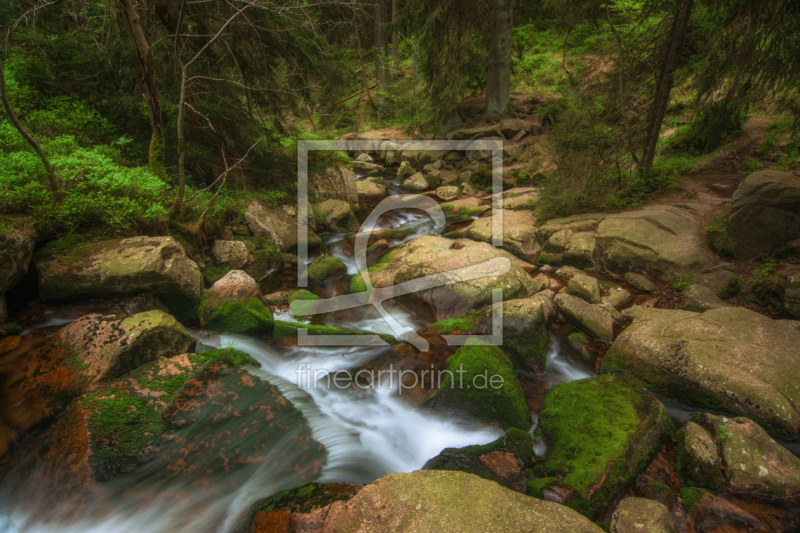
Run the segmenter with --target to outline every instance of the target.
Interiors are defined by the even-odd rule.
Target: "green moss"
[[[531,428],[531,419],[521,387],[513,371],[513,367],[508,357],[496,346],[463,346],[454,355],[447,359],[447,368],[451,373],[444,374],[441,385],[426,401],[429,406],[461,409],[465,410],[477,418],[490,423],[496,423],[505,428],[514,427],[525,430]],[[487,379],[494,378],[493,385],[485,384]]]
[[[252,297],[246,300],[226,300],[220,303],[210,314],[206,321],[206,325],[208,329],[224,332],[270,335],[274,321],[271,310],[263,304],[259,298]]]
[[[477,326],[479,321],[479,316],[476,314],[472,314],[440,321],[433,324],[426,329],[432,334],[439,335],[462,334],[471,334]]]
[[[285,321],[276,321],[274,325],[273,336],[273,341],[277,344],[284,344],[284,340],[292,343],[297,337],[297,331],[302,328],[308,330],[308,335],[372,335],[375,333],[355,330],[344,329],[332,326],[322,326],[296,323]],[[390,344],[396,344],[397,340],[393,336],[385,334],[378,334],[380,338]]]
[[[570,334],[568,338],[570,341],[574,341],[579,343],[584,344],[588,342],[584,334],[577,332],[575,332]]]
[[[551,485],[559,479],[552,477],[543,477],[545,478],[529,479],[527,486],[527,493],[529,496],[541,499],[543,498],[543,490]]]
[[[329,505],[334,502],[348,500],[358,491],[358,487],[337,483],[308,483],[279,492],[266,499],[262,500],[256,504],[255,512],[260,512],[268,513],[274,510],[284,508],[291,508],[294,512],[307,513],[315,509]]]
[[[690,513],[694,507],[707,491],[705,489],[693,487],[686,487],[681,489],[680,496],[684,503],[684,506],[686,513]]]
[[[199,355],[206,358],[224,362],[230,367],[252,366],[257,367],[261,367],[260,363],[254,359],[248,354],[244,352],[230,348],[219,349],[206,351]]]
[[[204,281],[207,286],[211,286],[217,281],[226,275],[229,269],[225,266],[223,266],[212,264],[207,264],[203,272]]]
[[[337,274],[346,273],[347,269],[346,265],[340,260],[334,257],[327,255],[321,255],[315,259],[309,266],[307,272],[308,280],[313,283],[320,283]]]
[[[292,310],[299,315],[304,315],[306,312],[311,310],[311,306],[313,301],[320,299],[320,297],[304,289],[299,289],[289,293],[287,303],[292,305]],[[294,305],[291,304],[295,301]]]
[[[165,165],[165,142],[163,133],[159,132],[154,132],[151,137],[151,141],[149,149],[149,166],[150,170],[155,176],[159,177],[162,181],[167,182],[168,178]]]
[[[658,443],[668,419],[666,409],[633,378],[620,376],[602,376],[562,384],[548,390],[540,416],[539,431],[551,446],[544,462],[544,476],[559,478],[559,483],[572,487],[577,493],[570,503],[570,507],[590,517],[598,509],[610,505],[623,486],[645,468]]]

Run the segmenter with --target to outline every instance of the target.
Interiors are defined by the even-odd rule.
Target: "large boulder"
[[[238,333],[271,335],[274,319],[271,311],[262,301],[261,292],[255,280],[246,273],[239,270],[229,272],[209,288],[204,302],[202,320],[206,328],[227,333]]]
[[[750,417],[774,431],[790,434],[800,433],[800,383],[796,378],[800,373],[800,333],[791,327],[744,308],[730,307],[709,310],[701,314],[684,311],[634,307],[626,312],[634,321],[614,342],[602,362],[601,373],[629,373],[641,379],[654,391],[693,406],[721,409]]]
[[[651,274],[658,278],[673,279],[697,271],[711,263],[700,237],[700,227],[692,215],[685,211],[672,206],[655,206],[650,208],[607,216],[597,227],[595,261],[611,272],[619,274],[634,271]]]
[[[342,165],[337,165],[326,169],[324,173],[319,173],[309,176],[308,185],[308,193],[310,202],[315,203],[319,203],[329,200],[339,200],[347,202],[355,213],[359,209],[359,205],[355,174],[353,171]]]
[[[503,436],[492,442],[484,445],[469,446],[462,448],[446,448],[438,455],[425,463],[422,470],[452,470],[470,473],[486,479],[494,481],[503,486],[524,494],[527,490],[528,470],[534,467],[535,459],[532,436],[529,432],[511,428]]]
[[[562,229],[551,234],[544,245],[538,261],[543,263],[559,265],[568,265],[580,268],[590,268],[594,266],[594,255],[596,247],[596,231],[584,231],[576,232],[570,229]],[[541,230],[536,233],[542,235]]]
[[[740,184],[733,195],[729,213],[729,235],[733,241],[736,255],[745,259],[766,256],[791,240],[800,238],[800,181],[790,173],[769,170],[752,173]]]
[[[678,533],[677,527],[667,507],[657,501],[641,498],[628,497],[621,501],[613,513],[610,529],[610,533]]]
[[[254,236],[268,238],[283,252],[296,252],[298,245],[298,220],[281,209],[253,199],[248,205],[244,215]],[[313,248],[321,245],[321,240],[311,228],[307,227],[308,247]]]
[[[593,305],[578,297],[562,293],[558,293],[553,301],[559,312],[567,318],[571,323],[601,340],[609,342],[613,339],[613,318],[608,310],[598,305]]]
[[[154,310],[129,316],[104,316],[96,314],[85,315],[66,326],[59,332],[59,336],[77,360],[82,372],[92,377],[93,383],[119,376],[155,359],[189,352],[194,349],[196,342],[176,319],[163,311]]]
[[[426,407],[451,416],[467,415],[488,424],[497,425],[504,429],[515,427],[522,430],[528,430],[532,424],[521,386],[514,373],[511,361],[500,349],[494,346],[483,346],[470,345],[462,347],[452,356],[447,359],[447,370],[438,388],[424,403]]]
[[[313,208],[315,216],[318,226],[323,229],[333,229],[339,227],[351,230],[358,226],[358,222],[348,203],[340,200],[326,200],[326,201],[316,205]]]
[[[402,244],[380,258],[378,264],[368,269],[374,288],[386,288],[416,279],[431,276],[439,277],[442,285],[397,297],[409,307],[420,307],[438,320],[461,316],[472,310],[492,303],[492,289],[503,289],[504,299],[525,298],[536,292],[540,285],[523,269],[520,261],[511,254],[487,244],[465,239],[453,240],[434,235],[427,235]],[[481,271],[479,266],[492,260],[496,261],[486,266],[486,274],[476,279],[464,281],[461,269],[473,267]],[[362,276],[358,274],[351,279],[350,292],[363,292],[365,288]],[[511,263],[507,273],[498,274],[498,268],[505,257]]]
[[[719,453],[721,473],[723,479],[724,491],[732,493],[752,493],[767,498],[791,498],[800,494],[800,459],[776,442],[755,422],[745,417],[731,418],[704,413],[696,413],[691,420],[701,426],[713,437]]]
[[[360,489],[355,496],[340,489],[338,495],[318,496],[313,484],[304,487],[303,493],[314,491],[314,498],[301,505],[284,501],[278,504],[272,499],[257,504],[255,513],[247,529],[247,533],[264,533],[268,531],[286,531],[290,524],[313,524],[314,530],[336,533],[354,532],[371,533],[391,532],[398,533],[462,533],[468,531],[490,531],[494,533],[518,533],[522,531],[534,531],[538,533],[602,533],[602,529],[574,511],[557,504],[529,497],[472,474],[456,471],[425,470],[404,474],[390,474]]]
[[[495,310],[499,309],[502,319],[503,350],[507,353],[516,369],[539,372],[544,370],[547,362],[547,327],[549,308],[553,306],[550,300],[537,294],[530,298],[522,299],[508,300],[488,306],[464,316],[437,322],[419,331],[420,335],[427,337],[435,335],[492,335]],[[541,289],[546,288],[545,283],[535,279]]]
[[[385,185],[380,182],[372,181],[372,179],[365,180],[361,180],[356,182],[358,197],[383,197],[387,195],[387,191]]]
[[[7,230],[4,236],[0,237],[0,249],[5,250],[0,256],[0,295],[4,294],[9,289],[27,273],[31,259],[35,243],[33,232],[27,229],[19,228]]]
[[[532,211],[524,210],[520,211],[498,210],[489,217],[485,217],[474,221],[470,226],[452,233],[453,237],[468,238],[484,242],[491,243],[495,235],[499,235],[502,239],[504,248],[514,253],[525,255],[533,255],[540,250],[535,231],[536,218]]]
[[[188,258],[182,246],[171,237],[136,237],[76,245],[68,251],[61,253],[47,247],[36,253],[34,259],[39,275],[39,290],[43,299],[57,301],[128,296],[152,292],[165,299],[187,299],[192,303],[199,303],[203,290],[203,277],[196,263]]]
[[[544,398],[544,407],[539,416],[539,433],[547,440],[548,450],[543,460],[543,477],[529,483],[529,494],[567,505],[588,516],[612,503],[624,486],[645,468],[648,460],[659,447],[661,438],[671,423],[666,408],[635,379],[625,376],[601,376],[561,384],[549,390]]]

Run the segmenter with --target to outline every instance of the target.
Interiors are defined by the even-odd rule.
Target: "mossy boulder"
[[[527,431],[532,425],[530,414],[519,382],[514,374],[511,360],[496,346],[463,346],[446,361],[447,370],[438,389],[426,399],[424,405],[437,411],[470,416],[489,424],[496,425],[504,429],[515,427]]]
[[[451,236],[459,238],[467,238],[492,244],[495,235],[502,237],[502,247],[507,250],[520,255],[534,255],[541,249],[536,236],[536,218],[532,211],[527,210],[513,211],[504,209],[495,211],[491,217],[485,217],[474,221],[470,226],[452,233]]]
[[[72,354],[76,366],[95,383],[122,375],[146,363],[162,357],[170,357],[192,351],[197,343],[176,319],[163,311],[155,310],[128,316],[104,316],[97,314],[85,315],[66,326],[59,332],[59,336],[66,346],[68,354]]]
[[[597,304],[601,303],[600,286],[597,279],[580,273],[569,280],[568,285],[570,295],[572,295],[582,299],[590,304]]]
[[[596,231],[573,231],[569,229],[562,229],[551,234],[547,239],[538,258],[539,262],[555,265],[568,265],[580,268],[590,268],[594,266],[594,253],[596,246]],[[542,233],[541,229],[536,231],[540,239],[548,232]]]
[[[535,293],[541,287],[523,268],[521,262],[510,253],[493,247],[489,244],[466,239],[453,240],[434,235],[428,235],[403,243],[380,258],[378,263],[368,269],[373,286],[377,288],[389,287],[424,277],[434,276],[442,281],[440,286],[397,297],[407,307],[432,314],[437,321],[464,315],[470,310],[482,307],[492,303],[492,289],[503,289],[504,298],[510,299],[525,298]],[[360,274],[351,279],[350,292],[361,292],[366,289]],[[484,274],[475,279],[464,281],[460,270],[471,267]],[[501,274],[504,259],[508,260],[509,270]]]
[[[756,422],[744,417],[732,418],[704,413],[695,413],[691,420],[701,426],[713,437],[719,453],[724,492],[733,493],[749,493],[768,498],[791,498],[800,494],[800,459],[776,442]]]
[[[676,469],[681,479],[686,485],[705,488],[717,493],[722,491],[722,478],[720,466],[720,460],[715,439],[709,432],[696,423],[690,421],[678,430],[675,437]]]
[[[247,299],[239,300],[228,299],[221,302],[212,312],[208,313],[205,319],[205,328],[225,333],[242,333],[269,336],[272,331],[274,320],[271,310],[258,298],[252,297]]]
[[[253,533],[271,530],[264,528],[293,524],[314,524],[321,532],[340,533],[357,531],[366,532],[427,533],[462,533],[468,531],[491,531],[495,533],[517,533],[521,531],[535,531],[539,533],[601,533],[602,529],[572,510],[557,504],[528,497],[474,475],[456,471],[418,471],[406,474],[390,474],[361,488],[354,497],[320,507],[308,506],[308,511],[288,509],[284,513],[256,514],[247,531]],[[336,498],[341,491],[324,487],[315,490],[303,489],[312,493],[311,498]],[[299,500],[304,503],[307,495],[301,494]]]
[[[537,433],[544,437],[548,445],[547,453],[535,470],[540,478],[529,483],[530,494],[567,505],[587,516],[591,516],[598,510],[609,506],[626,485],[646,467],[671,424],[666,408],[635,379],[621,376],[602,376],[561,384],[549,390],[544,398],[544,407],[540,413]]]
[[[422,172],[417,172],[403,181],[403,186],[414,191],[420,191],[425,190],[429,188],[428,182]]]
[[[546,310],[549,299],[536,297],[511,300],[489,306],[463,316],[437,322],[419,331],[420,335],[427,337],[437,335],[493,335],[493,313],[498,307],[503,323],[502,333],[503,341],[502,348],[509,356],[515,369],[539,372],[544,370],[547,362],[547,315]]]
[[[272,530],[286,531],[280,527],[288,528],[293,515],[306,515],[321,509],[327,511],[328,507],[335,502],[348,500],[357,494],[362,487],[343,483],[307,483],[277,493],[256,503],[248,523],[247,533],[259,533]]]
[[[730,307],[709,310],[701,314],[684,311],[634,307],[626,312],[634,321],[614,342],[602,362],[601,373],[624,373],[636,376],[655,392],[693,406],[722,410],[750,417],[771,430],[791,435],[800,432],[800,383],[796,378],[800,373],[800,333],[791,327],[744,308]]]
[[[510,428],[505,435],[490,443],[483,445],[469,446],[462,448],[446,448],[438,455],[425,463],[422,470],[454,470],[474,474],[485,479],[494,481],[503,486],[524,494],[527,490],[528,472],[535,465],[535,458],[531,433],[514,428]]]
[[[136,237],[80,244],[64,250],[54,245],[44,247],[33,255],[39,277],[39,291],[44,300],[59,301],[131,296],[144,293],[155,293],[174,314],[179,314],[175,309],[198,304],[203,293],[203,277],[196,263],[188,258],[182,246],[173,237]]]
[[[339,274],[343,274],[347,272],[347,267],[341,260],[329,255],[321,255],[312,261],[307,270],[308,280],[313,283],[321,283],[330,278]]]
[[[356,182],[358,197],[383,197],[387,195],[387,191],[384,183],[372,181],[373,177],[368,179]]]
[[[348,202],[340,200],[327,200],[314,206],[314,213],[319,229],[328,230],[341,227],[349,230],[353,230],[358,227],[358,222]]]
[[[609,342],[613,339],[613,318],[609,310],[597,305],[593,305],[578,297],[562,293],[555,295],[554,301],[555,305],[559,312],[567,318],[571,323],[595,337],[601,340]]]

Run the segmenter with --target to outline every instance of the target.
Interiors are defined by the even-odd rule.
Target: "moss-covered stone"
[[[722,479],[719,456],[716,443],[712,435],[702,427],[695,423],[690,421],[683,426],[675,435],[676,469],[681,479],[686,485],[706,488],[716,493],[722,492]]]
[[[356,330],[344,329],[333,326],[323,326],[297,323],[285,321],[276,321],[274,324],[273,341],[276,345],[283,346],[293,346],[297,345],[298,329],[307,329],[310,336],[315,335],[375,335],[375,333]],[[397,339],[391,335],[383,334],[378,334],[381,339],[390,344],[397,344]]]
[[[534,466],[535,462],[531,433],[514,428],[510,428],[505,435],[494,441],[485,445],[469,446],[462,448],[446,448],[440,454],[426,462],[422,470],[456,470],[474,474],[480,477],[494,481],[504,486],[523,493],[527,490],[528,471]]]
[[[276,510],[284,509],[291,512],[295,512],[304,514],[329,505],[337,501],[345,501],[357,494],[361,487],[342,483],[307,483],[277,493],[256,503],[252,520],[259,522],[267,517],[258,517],[259,512],[266,515]]]
[[[452,356],[446,362],[448,372],[442,375],[442,380],[438,389],[425,401],[425,405],[436,410],[467,414],[487,423],[495,424],[505,429],[515,427],[527,431],[531,426],[531,419],[520,384],[513,372],[513,366],[509,358],[496,346],[463,346]]]
[[[321,255],[313,260],[307,269],[308,280],[313,283],[321,283],[334,275],[346,273],[347,269],[346,265],[340,260],[332,256],[326,255]]]
[[[658,446],[662,435],[672,427],[666,408],[646,390],[637,380],[622,376],[602,376],[561,384],[549,390],[544,401],[544,408],[540,413],[538,432],[546,439],[549,449],[537,470],[539,477],[556,478],[550,482],[534,482],[529,492],[541,491],[547,499],[549,493],[574,509],[590,517],[596,510],[609,506],[626,484],[644,469]]]
[[[267,336],[271,333],[274,321],[271,310],[258,298],[253,297],[243,300],[228,299],[221,302],[210,314],[206,320],[206,327],[211,330],[229,333],[259,334]]]

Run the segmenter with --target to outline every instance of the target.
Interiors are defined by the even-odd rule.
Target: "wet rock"
[[[314,206],[315,213],[315,217],[320,228],[325,229],[344,228],[350,230],[354,229],[358,226],[358,222],[348,203],[340,200],[328,200]]]
[[[548,443],[548,451],[544,458],[536,459],[544,468],[537,466],[537,472],[543,477],[529,482],[529,494],[569,506],[587,516],[591,516],[596,510],[610,505],[625,485],[645,468],[648,460],[655,452],[670,422],[666,408],[636,380],[626,376],[600,376],[561,384],[549,390],[544,398],[544,407],[540,414],[538,431]]]
[[[600,368],[602,373],[624,372],[637,376],[656,392],[694,406],[721,409],[748,416],[778,431],[796,435],[800,429],[800,385],[794,377],[800,374],[800,334],[795,330],[747,309],[732,307],[710,310],[701,314],[684,311],[634,307],[626,312],[634,321],[616,340],[607,353]]]
[[[273,318],[271,310],[263,304],[260,290],[255,280],[243,271],[231,271],[213,285],[207,292],[207,300],[203,306],[203,323],[207,329],[230,333],[239,333],[269,335],[272,330]]]
[[[724,300],[728,299],[738,294],[741,283],[740,279],[735,273],[725,270],[721,270],[713,273],[695,275],[692,280],[693,284],[702,286],[707,288],[720,299]]]
[[[5,250],[0,256],[0,294],[3,294],[15,284],[27,273],[35,243],[33,231],[25,228],[15,228],[6,231],[5,235],[0,238],[0,250]]]
[[[425,177],[421,172],[417,172],[403,182],[403,186],[414,191],[420,191],[428,189],[429,185]]]
[[[706,488],[718,493],[722,491],[722,482],[721,465],[716,442],[712,434],[699,425],[690,421],[685,424],[676,434],[675,439],[676,463],[678,474],[683,482],[690,486]]]
[[[326,255],[321,255],[313,260],[309,266],[307,271],[308,279],[311,283],[320,283],[338,274],[344,274],[348,271],[346,265],[340,260],[332,256]]]
[[[707,287],[702,285],[693,285],[682,295],[680,306],[683,310],[702,313],[708,310],[726,307],[730,307]]]
[[[625,281],[631,286],[643,292],[650,293],[657,291],[657,286],[648,279],[647,277],[637,273],[629,272],[624,275]]]
[[[531,498],[474,475],[452,471],[418,471],[407,474],[390,474],[360,489],[358,493],[347,501],[338,501],[320,508],[314,505],[300,506],[298,510],[273,509],[256,513],[248,529],[248,533],[258,533],[270,531],[312,530],[339,533],[350,531],[373,533],[389,531],[400,533],[462,533],[466,531],[491,531],[495,533],[513,533],[532,530],[542,533],[602,533],[601,529],[574,511],[556,504]],[[288,529],[273,529],[277,525]]]
[[[555,296],[554,302],[559,312],[563,315],[572,323],[587,332],[601,340],[609,342],[613,339],[613,319],[610,313],[605,309],[599,306],[590,304],[581,299],[571,295],[560,293]]]
[[[234,269],[239,269],[247,265],[249,252],[244,242],[240,241],[226,240],[222,240],[216,239],[212,248],[212,252],[215,262],[225,264]]]
[[[423,404],[427,408],[453,416],[464,415],[470,416],[485,423],[496,425],[504,429],[515,427],[527,431],[532,425],[530,416],[520,384],[514,374],[511,360],[496,346],[463,346],[452,356],[447,359],[447,368],[450,372],[445,374],[439,387]]]
[[[380,258],[378,264],[368,269],[373,286],[377,288],[389,287],[427,276],[435,276],[441,279],[443,285],[398,297],[405,305],[424,309],[432,314],[437,321],[464,315],[469,311],[492,303],[492,289],[503,288],[505,298],[512,299],[528,297],[539,289],[539,285],[524,270],[520,261],[511,254],[487,244],[465,239],[454,240],[432,235],[417,238],[402,244]],[[459,271],[475,265],[485,265],[486,275],[464,282]],[[366,289],[362,277],[358,275],[351,279],[350,292],[361,292]],[[510,267],[506,273],[498,275],[499,267],[506,263],[503,259],[508,259]]]
[[[659,206],[636,211],[628,212],[607,216],[597,227],[595,260],[609,271],[621,274],[632,271],[647,272],[659,278],[673,279],[689,273],[698,271],[710,263],[703,244],[698,236],[700,229],[694,218],[685,211],[670,206]]]
[[[94,314],[84,316],[64,327],[59,333],[60,338],[77,359],[76,366],[95,383],[121,375],[160,357],[168,357],[192,351],[196,343],[179,322],[169,314],[156,310],[123,317],[105,316]]]
[[[800,494],[800,459],[774,441],[757,423],[745,417],[731,418],[704,413],[697,413],[692,417],[692,421],[703,427],[714,439],[719,450],[725,492],[734,493],[751,493],[768,498],[789,498]]]
[[[445,201],[452,201],[457,199],[461,195],[461,191],[459,187],[455,186],[442,186],[436,189],[436,195],[440,200]]]
[[[538,298],[534,296],[526,299],[507,300],[481,309],[463,316],[438,322],[420,330],[419,334],[425,337],[437,335],[493,335],[494,313],[502,317],[503,350],[508,354],[515,368],[527,371],[541,372],[545,369],[547,358],[547,332],[548,312],[551,316],[553,304],[546,296]]]
[[[733,196],[729,216],[729,234],[735,245],[735,255],[745,259],[764,257],[791,240],[800,238],[800,184],[791,173],[768,170],[753,173],[740,183]]]
[[[527,489],[528,476],[525,470],[533,468],[535,461],[532,436],[527,432],[511,427],[504,436],[488,444],[461,448],[446,448],[440,454],[426,462],[421,470],[449,470],[465,472],[493,481],[503,486],[524,494]]]
[[[314,174],[309,177],[308,188],[309,200],[313,203],[320,203],[330,200],[340,200],[348,203],[352,211],[357,212],[359,209],[359,205],[355,174],[353,171],[342,165],[326,168],[324,175],[322,173]],[[248,223],[256,236],[255,230],[248,218]]]
[[[600,286],[597,279],[582,274],[578,274],[570,279],[568,286],[571,295],[578,297],[591,304],[597,304],[601,303]]]
[[[668,509],[662,504],[656,501],[642,498],[628,497],[621,501],[613,513],[610,529],[611,533],[677,533],[677,527]]]
[[[35,261],[39,275],[39,289],[43,299],[57,301],[128,296],[151,292],[157,294],[167,306],[172,307],[166,300],[176,300],[190,304],[199,302],[203,291],[203,277],[195,262],[188,258],[182,246],[171,237],[135,237],[77,245],[65,253],[56,252],[46,247],[36,254]]]
[[[244,215],[252,231],[255,236],[268,238],[283,252],[293,252],[297,250],[298,244],[298,220],[286,214],[283,210],[258,201],[253,199],[248,205]],[[307,244],[310,249],[321,245],[321,239],[308,227],[307,232],[308,239]]]
[[[530,211],[520,211],[498,210],[490,217],[486,217],[475,220],[469,227],[453,232],[451,236],[459,238],[468,238],[483,242],[492,243],[494,236],[498,234],[502,237],[502,247],[512,252],[523,255],[531,255],[536,253],[540,250],[536,235],[535,228],[536,216]]]

